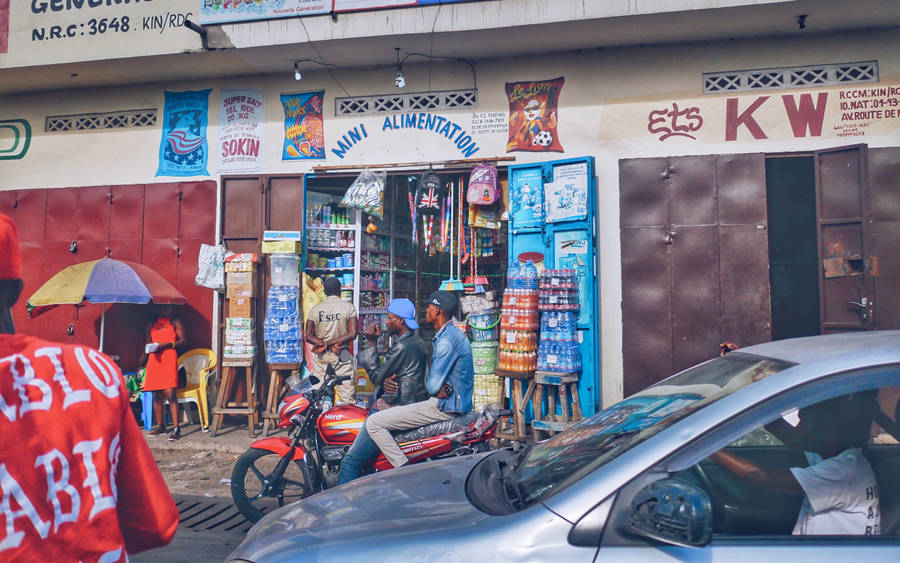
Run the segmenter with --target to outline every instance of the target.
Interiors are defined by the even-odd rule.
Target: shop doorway
[[[817,218],[814,159],[812,155],[799,156],[769,157],[765,163],[766,193],[768,224],[769,272],[770,277],[772,340],[820,334],[818,246],[816,234]]]

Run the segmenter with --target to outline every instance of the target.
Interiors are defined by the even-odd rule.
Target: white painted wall
[[[881,86],[900,87],[900,39],[895,32],[862,32],[851,34],[601,50],[484,62],[478,65],[479,106],[475,112],[507,112],[504,82],[547,79],[564,76],[558,131],[566,153],[512,153],[520,163],[593,155],[597,163],[603,389],[604,404],[620,398],[622,388],[620,247],[618,217],[618,161],[623,158],[700,154],[801,151],[864,142],[871,147],[900,146],[900,117],[875,119],[859,129],[865,136],[840,138],[833,127],[840,124],[839,93],[856,87],[705,96],[701,92],[701,72],[870,60],[878,60]],[[303,81],[295,82],[289,73],[210,82],[155,84],[138,87],[37,93],[0,97],[0,119],[26,118],[35,129],[31,147],[24,160],[0,162],[0,189],[39,188],[173,181],[155,177],[161,127],[144,130],[116,130],[44,134],[42,125],[46,116],[163,106],[163,90],[212,88],[209,139],[214,145],[217,133],[217,104],[221,88],[253,87],[266,91],[265,173],[303,173],[318,165],[365,164],[456,159],[463,155],[450,142],[432,132],[415,130],[382,131],[383,116],[334,118],[334,97],[346,95],[327,73],[305,71]],[[325,119],[327,161],[281,162],[282,120],[279,93],[318,90],[326,90]],[[812,94],[813,98],[823,91],[830,96],[822,136],[795,139],[784,114],[782,95]],[[696,132],[697,139],[673,138],[662,141],[648,131],[648,111],[671,106],[674,101],[681,107],[697,106],[705,121],[702,129]],[[761,94],[771,97],[755,115],[770,139],[753,141],[745,127],[739,129],[737,141],[724,141],[725,98],[737,97],[742,111]],[[335,77],[353,96],[393,92],[393,70],[366,73],[338,72]],[[433,90],[470,88],[473,82],[466,65],[434,65],[431,85]],[[329,151],[346,130],[363,122],[370,136],[350,149],[342,160]],[[475,157],[505,156],[506,133],[474,135],[480,148]],[[407,91],[423,91],[427,84],[426,66],[407,67]],[[470,128],[472,110],[436,113]],[[0,130],[0,148],[10,141]]]

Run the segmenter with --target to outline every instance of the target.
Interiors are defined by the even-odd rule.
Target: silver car
[[[747,347],[683,371],[599,413],[551,439],[517,451],[507,450],[417,465],[375,474],[283,507],[257,523],[231,557],[232,561],[271,562],[278,561],[608,561],[612,562],[645,561],[828,561],[851,562],[900,561],[900,452],[897,408],[900,395],[900,330],[800,338]],[[865,424],[858,444],[879,486],[870,488],[869,528],[856,530],[850,535],[793,535],[804,496],[771,490],[745,475],[739,477],[713,458],[722,451],[737,455],[765,471],[807,467],[807,453],[773,428],[798,428],[798,410],[838,397],[854,402],[852,413]],[[818,432],[844,434],[838,416]]]

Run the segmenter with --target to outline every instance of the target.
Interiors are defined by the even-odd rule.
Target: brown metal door
[[[870,269],[874,288],[874,303],[878,304],[873,316],[873,328],[879,330],[900,329],[900,293],[897,289],[900,285],[900,208],[900,147],[869,149],[868,154],[871,203],[870,212],[871,246],[871,265]]]
[[[620,164],[620,216],[622,255],[622,285],[624,392],[627,396],[678,371],[717,355],[720,342],[728,340],[747,345],[769,340],[771,319],[766,225],[765,161],[761,154],[622,160]]]
[[[815,164],[819,234],[819,257],[822,267],[820,282],[820,317],[822,334],[873,329],[872,317],[874,298],[869,251],[871,245],[868,238],[867,149],[865,144],[824,150],[815,153]]]

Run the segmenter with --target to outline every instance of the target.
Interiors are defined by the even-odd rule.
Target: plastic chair
[[[178,369],[184,368],[187,376],[186,386],[177,390],[176,395],[178,402],[182,404],[192,402],[197,405],[202,429],[206,433],[209,429],[209,413],[207,393],[208,377],[217,365],[217,357],[213,350],[198,348],[189,351],[180,356],[177,361]]]

